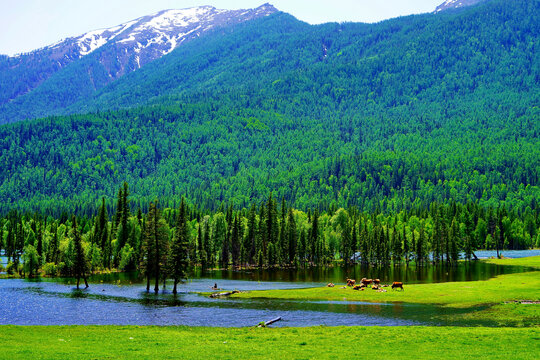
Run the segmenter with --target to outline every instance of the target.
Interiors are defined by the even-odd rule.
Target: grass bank
[[[249,299],[313,300],[346,301],[375,302],[382,303],[404,303],[434,305],[447,309],[461,309],[458,315],[454,314],[440,315],[440,319],[452,322],[489,322],[489,326],[532,326],[540,324],[540,304],[520,304],[521,300],[540,301],[540,272],[536,271],[503,275],[484,281],[458,282],[405,285],[405,291],[387,289],[387,292],[378,292],[368,289],[361,291],[356,291],[349,288],[342,289],[343,284],[336,284],[335,288],[322,287],[302,289],[254,291],[236,294],[230,297]],[[540,269],[540,256],[521,259],[495,259],[486,261],[502,265],[520,265]]]
[[[295,359],[382,358],[396,357],[403,358],[442,359],[467,359],[473,357],[496,359],[536,359],[540,353],[540,329],[429,327],[327,327],[254,329],[250,328],[155,327],[87,326],[60,327],[56,326],[40,327],[0,326],[2,342],[1,358],[17,359],[21,358],[50,359],[62,358],[77,359],[97,358],[103,359],[162,358],[200,359],[207,358],[232,359]]]
[[[359,301],[382,302],[404,302],[409,303],[442,305],[456,307],[466,307],[498,303],[517,300],[540,300],[540,273],[536,271],[531,272],[501,275],[491,279],[482,281],[437,283],[405,285],[404,291],[386,288],[387,292],[377,292],[368,288],[363,291],[356,291],[349,287],[342,289],[343,284],[336,284],[335,288],[321,287],[304,289],[272,290],[253,291],[232,295],[237,298],[260,298],[312,300]],[[512,265],[521,265],[540,269],[540,256],[522,259],[492,260],[486,261]]]

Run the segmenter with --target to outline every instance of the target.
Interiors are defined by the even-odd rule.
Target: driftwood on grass
[[[241,291],[235,290],[234,291],[228,292],[214,293],[209,296],[211,298],[216,298],[225,296],[229,296],[233,294],[239,293]]]
[[[269,321],[263,323],[262,321],[257,327],[265,327],[274,323],[281,320],[283,318],[279,317],[274,319],[273,319]]]

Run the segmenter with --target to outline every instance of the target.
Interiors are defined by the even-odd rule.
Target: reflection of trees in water
[[[514,266],[503,266],[481,262],[460,262],[457,266],[433,265],[418,267],[412,265],[376,267],[363,265],[324,267],[316,267],[296,269],[272,269],[243,271],[223,270],[209,271],[198,275],[207,278],[238,280],[265,281],[300,282],[316,282],[323,283],[332,282],[338,284],[344,283],[346,278],[352,278],[357,280],[364,278],[380,279],[382,283],[390,283],[394,281],[402,281],[406,283],[419,283],[485,280],[503,274],[521,272],[526,268]]]

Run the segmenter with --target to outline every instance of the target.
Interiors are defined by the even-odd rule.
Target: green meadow
[[[1,358],[10,359],[22,358],[43,359],[168,359],[172,358],[189,359],[282,359],[383,358],[462,359],[478,358],[505,359],[537,359],[540,352],[540,329],[534,328],[403,327],[321,327],[299,328],[238,328],[105,326],[41,327],[37,326],[29,327],[5,326],[0,328],[2,343]]]
[[[504,275],[485,281],[405,285],[405,290],[380,293],[371,290],[359,291],[337,287],[294,290],[256,291],[233,295],[247,300],[257,298],[315,300],[315,299],[407,303],[438,307],[442,310],[453,309],[457,311],[441,311],[440,319],[448,318],[448,323],[475,325],[485,323],[491,326],[427,326],[359,327],[247,328],[126,326],[0,326],[0,336],[2,343],[1,358],[12,359],[26,358],[43,359],[91,359],[171,358],[194,359],[210,358],[229,359],[281,359],[376,358],[468,359],[472,357],[495,359],[537,359],[540,354],[540,304],[521,304],[523,300],[538,301],[540,297],[540,273],[533,269],[540,269],[540,257],[511,260],[486,260],[497,264],[520,265],[531,268],[530,272]]]

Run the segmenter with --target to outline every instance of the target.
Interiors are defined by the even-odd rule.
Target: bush
[[[12,275],[13,275],[16,269],[15,265],[12,261],[8,262],[6,269],[7,274]]]
[[[58,269],[59,267],[54,263],[45,263],[42,268],[45,275],[52,276],[57,276],[58,274]]]
[[[119,268],[122,270],[128,271],[133,270],[136,268],[136,261],[135,252],[133,248],[128,244],[127,244],[121,249],[120,254],[120,261]]]
[[[71,275],[71,269],[64,263],[66,262],[59,262],[57,266],[57,271],[60,275],[65,276],[67,276]]]

